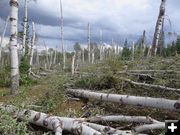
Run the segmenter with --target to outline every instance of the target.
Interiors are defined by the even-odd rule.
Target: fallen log
[[[66,90],[68,93],[73,95],[77,97],[88,98],[88,99],[91,98],[96,99],[102,101],[111,102],[115,103],[131,105],[144,107],[148,107],[160,109],[164,109],[174,111],[180,112],[180,101],[176,100],[170,100],[162,98],[153,98],[149,97],[131,96],[127,95],[111,94],[102,93],[94,92],[86,90],[78,89],[66,89]]]
[[[139,133],[149,130],[160,129],[165,129],[165,123],[158,123],[154,124],[147,124],[139,126],[134,128],[134,132]]]
[[[161,122],[156,120],[152,118],[147,116],[148,117],[144,116],[126,116],[120,115],[118,116],[101,116],[89,118],[84,118],[84,121],[91,122],[104,122],[102,121],[107,122],[129,122],[144,123],[150,124],[157,123],[161,123]]]
[[[34,72],[30,72],[30,76],[31,75],[36,78],[38,79],[42,78],[40,76],[35,74]]]
[[[125,71],[120,71],[115,73],[129,73],[127,72],[132,73],[173,73],[180,74],[180,71],[168,70],[123,70]]]
[[[85,122],[78,119],[63,117],[54,116],[51,114],[47,114],[30,110],[20,110],[16,108],[17,107],[11,105],[3,106],[3,104],[0,104],[0,109],[6,111],[10,113],[14,113],[14,115],[12,116],[19,118],[23,120],[28,120],[29,122],[38,126],[44,127],[55,132],[55,135],[62,135],[62,130],[66,131],[79,135],[106,135],[106,131],[110,131],[109,132],[109,135],[117,135],[118,132],[118,134],[127,135],[132,135],[134,134],[128,131],[117,130],[113,128],[101,125],[90,123]],[[116,131],[117,132],[112,132],[112,131]],[[144,134],[140,134],[138,135],[142,135]],[[110,133],[111,130],[112,133]],[[17,111],[18,110],[20,111]]]
[[[149,84],[145,83],[141,83],[133,81],[132,80],[120,77],[119,79],[123,80],[124,81],[128,82],[134,85],[136,85],[141,87],[144,86],[142,87],[154,88],[163,90],[172,91],[180,92],[180,89],[172,88],[164,86],[158,85]]]

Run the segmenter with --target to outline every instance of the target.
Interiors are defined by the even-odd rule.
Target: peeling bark
[[[160,35],[161,28],[165,14],[165,8],[166,0],[161,0],[161,2],[159,14],[158,19],[156,24],[154,36],[152,46],[152,55],[155,56],[156,56],[158,43]]]
[[[151,55],[151,51],[152,47],[153,46],[149,45],[148,50],[147,58],[149,58]]]
[[[17,35],[18,31],[17,27],[18,23],[18,1],[16,0],[10,0],[10,8],[11,6],[10,15],[10,42],[9,40],[10,46],[10,51],[11,67],[11,87],[10,94],[13,95],[17,93],[18,93],[19,81],[19,69],[18,56],[17,39]]]
[[[87,91],[89,90],[73,89],[67,89],[67,91],[68,93],[73,95],[77,97],[88,98],[88,99],[91,98],[102,101],[111,102],[115,103],[131,105],[135,106],[148,107],[154,108],[163,109],[180,112],[180,102],[176,100],[170,100],[162,98],[155,98],[147,97],[131,96],[127,95],[111,94],[102,93]]]
[[[142,54],[142,57],[144,57],[145,47],[145,36],[146,38],[145,34],[146,36],[146,31],[144,29],[143,34],[141,46],[142,52],[141,56]]]

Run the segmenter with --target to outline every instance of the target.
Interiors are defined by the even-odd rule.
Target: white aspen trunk
[[[34,22],[32,22],[32,39],[31,50],[30,59],[30,63],[29,61],[30,67],[29,72],[31,72],[32,65],[33,61],[34,47],[35,39],[35,29]]]
[[[26,36],[27,32],[26,34],[27,28],[27,21],[28,23],[27,14],[27,0],[25,0],[24,10],[25,10],[24,20],[24,24],[23,35],[23,53],[24,55],[26,50],[24,49],[26,49],[25,44],[26,46]]]
[[[116,45],[116,56],[118,56],[118,45]]]
[[[131,96],[127,95],[111,94],[102,93],[96,92],[92,92],[87,90],[75,89],[67,89],[66,91],[70,94],[75,95],[73,96],[79,97],[91,99],[93,98],[94,99],[102,101],[110,102],[122,104],[132,105],[135,106],[148,107],[162,109],[166,109],[168,110],[180,112],[180,101],[176,100],[170,100],[162,98],[155,98],[147,97]]]
[[[83,64],[85,60],[84,52],[84,48],[82,48],[82,60]]]
[[[53,62],[54,66],[56,63],[57,51],[58,50],[57,46],[56,46],[54,58]]]
[[[39,62],[39,56],[38,49],[37,47],[36,58],[36,64],[38,67],[40,63]]]
[[[142,40],[141,46],[142,54],[141,53],[142,57],[144,57],[145,47],[145,43],[146,31],[144,29]]]
[[[134,54],[135,42],[132,42],[132,62],[134,59]]]
[[[10,8],[11,6],[10,15],[10,42],[9,40],[10,44],[10,51],[11,67],[11,87],[10,94],[13,95],[17,93],[18,93],[19,79],[19,71],[18,54],[17,42],[18,26],[18,1],[16,0],[10,0]]]
[[[148,59],[151,55],[151,50],[152,46],[150,45],[149,44],[148,51],[147,57]]]
[[[94,58],[95,60],[94,53],[94,45],[93,43],[92,50],[92,64],[94,64]]]
[[[152,117],[146,116],[129,116],[120,115],[116,116],[100,116],[89,118],[80,118],[85,121],[92,122],[94,123],[95,121],[96,123],[99,122],[105,121],[108,122],[129,122],[144,123],[148,124],[163,123],[161,122],[156,120],[151,118]]]
[[[74,69],[75,62],[75,58],[76,56],[74,52],[74,55],[72,57],[72,64],[71,71],[72,77],[74,75],[75,67]]]
[[[47,129],[52,130],[55,132],[55,135],[62,135],[62,131],[67,131],[77,135],[101,135],[101,133],[94,129],[87,126],[83,123],[77,120],[72,118],[62,117],[54,116],[51,114],[47,114],[39,112],[38,112],[31,110],[27,110],[17,111],[17,108],[13,106],[8,105],[10,106],[3,107],[2,103],[1,105],[0,103],[0,109],[4,110],[10,113],[15,112],[15,116],[22,119],[26,119],[31,123],[36,125],[39,126],[43,127]]]
[[[155,124],[147,124],[139,126],[134,128],[134,132],[139,133],[143,132],[144,131],[158,129],[165,129],[165,123],[157,123]]]
[[[91,50],[90,47],[91,49],[90,42],[90,23],[88,23],[88,54],[89,64],[91,61]]]
[[[114,39],[112,37],[112,52],[111,56],[114,56]]]
[[[165,14],[165,8],[166,0],[161,0],[161,2],[159,14],[158,19],[156,24],[154,36],[152,46],[152,55],[155,56],[156,56],[158,43],[160,35],[161,28]]]
[[[45,44],[46,54],[46,60],[47,66],[44,66],[47,68],[48,66],[48,69],[50,69],[49,58],[48,53],[48,49],[46,45]]]
[[[103,59],[102,55],[103,51],[102,44],[102,30],[100,30],[100,61],[104,60]]]
[[[53,51],[51,51],[50,54],[50,69],[52,65],[53,55]]]
[[[4,36],[6,32],[7,27],[9,19],[9,14],[7,18],[8,19],[6,19],[3,31],[1,36],[0,47],[0,62],[1,60],[2,50],[2,46],[4,38]]]
[[[63,32],[63,12],[62,5],[62,1],[60,0],[60,5],[61,19],[61,39],[62,47],[63,61],[63,71],[66,67],[66,56],[64,44],[64,39],[63,35],[64,37]]]

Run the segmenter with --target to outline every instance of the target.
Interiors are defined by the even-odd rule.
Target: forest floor
[[[20,108],[30,108],[30,109],[46,113],[51,113],[54,115],[65,117],[70,117],[74,118],[99,116],[114,115],[139,116],[149,116],[155,119],[160,121],[180,119],[180,113],[166,110],[155,109],[153,108],[138,107],[127,105],[121,105],[117,104],[98,101],[91,99],[79,99],[72,96],[66,93],[65,88],[73,88],[88,89],[99,92],[119,94],[159,98],[162,98],[178,100],[180,96],[180,93],[169,91],[164,91],[159,89],[143,87],[136,86],[129,83],[120,79],[120,77],[133,80],[133,81],[151,84],[160,85],[173,88],[180,88],[180,74],[174,73],[158,73],[154,72],[147,74],[153,77],[151,78],[133,75],[122,74],[118,74],[118,71],[141,70],[169,70],[180,71],[180,57],[174,57],[166,59],[158,58],[154,58],[142,60],[130,61],[121,61],[118,59],[109,59],[97,64],[82,64],[79,68],[76,73],[72,78],[70,72],[61,72],[57,70],[46,76],[39,79],[37,85],[31,86],[21,86],[19,89],[20,91],[18,95],[13,96],[9,96],[9,88],[0,88],[0,101],[4,104],[9,104],[14,105]],[[124,130],[131,130],[133,127],[139,125],[135,123],[118,122],[120,123],[113,123],[101,122],[105,125],[111,124],[113,127]],[[40,135],[46,132],[46,130],[42,129],[28,123],[28,134]],[[144,132],[153,135],[164,134],[164,130],[158,130],[152,131]],[[48,130],[48,134],[52,134],[52,132]]]

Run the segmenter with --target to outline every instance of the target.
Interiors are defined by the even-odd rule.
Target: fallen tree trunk
[[[165,129],[165,123],[158,123],[154,124],[147,124],[139,126],[134,128],[134,132],[138,133],[149,130],[160,129]]]
[[[156,120],[151,118],[152,117],[138,116],[125,116],[121,115],[119,116],[101,116],[89,118],[82,118],[82,120],[89,122],[104,122],[102,121],[107,122],[123,122],[121,121],[125,122],[129,122],[144,123],[150,124],[157,123],[162,123]]]
[[[144,83],[135,82],[129,79],[124,78],[120,77],[120,79],[130,83],[134,85],[136,85],[142,87],[142,86],[150,88],[155,88],[163,90],[173,91],[180,92],[180,89],[172,88],[164,86],[158,85],[156,85]]]
[[[173,73],[180,74],[180,71],[168,70],[127,70],[123,71],[120,71],[115,73],[126,73],[130,72],[131,73]]]
[[[145,107],[149,107],[154,108],[163,109],[180,112],[180,101],[174,100],[170,100],[162,98],[155,98],[147,97],[131,96],[127,95],[109,94],[104,93],[92,92],[87,90],[75,89],[67,89],[66,91],[70,94],[71,94],[78,97],[87,98],[93,98],[102,101],[111,102],[115,103],[131,105]]]
[[[55,132],[55,135],[62,135],[62,131],[66,131],[79,135],[107,135],[105,134],[112,135],[116,135],[120,134],[125,135],[132,135],[134,134],[130,131],[124,131],[115,129],[108,126],[105,126],[97,124],[89,123],[82,121],[79,119],[70,118],[54,116],[51,114],[47,114],[31,110],[27,110],[17,111],[18,109],[14,106],[10,105],[6,106],[3,106],[3,104],[0,104],[0,109],[3,110],[4,110],[10,113],[14,113],[15,111],[14,117],[17,117],[23,120],[27,120],[31,123],[39,126],[44,127]],[[144,134],[140,134],[138,135],[142,135]]]

